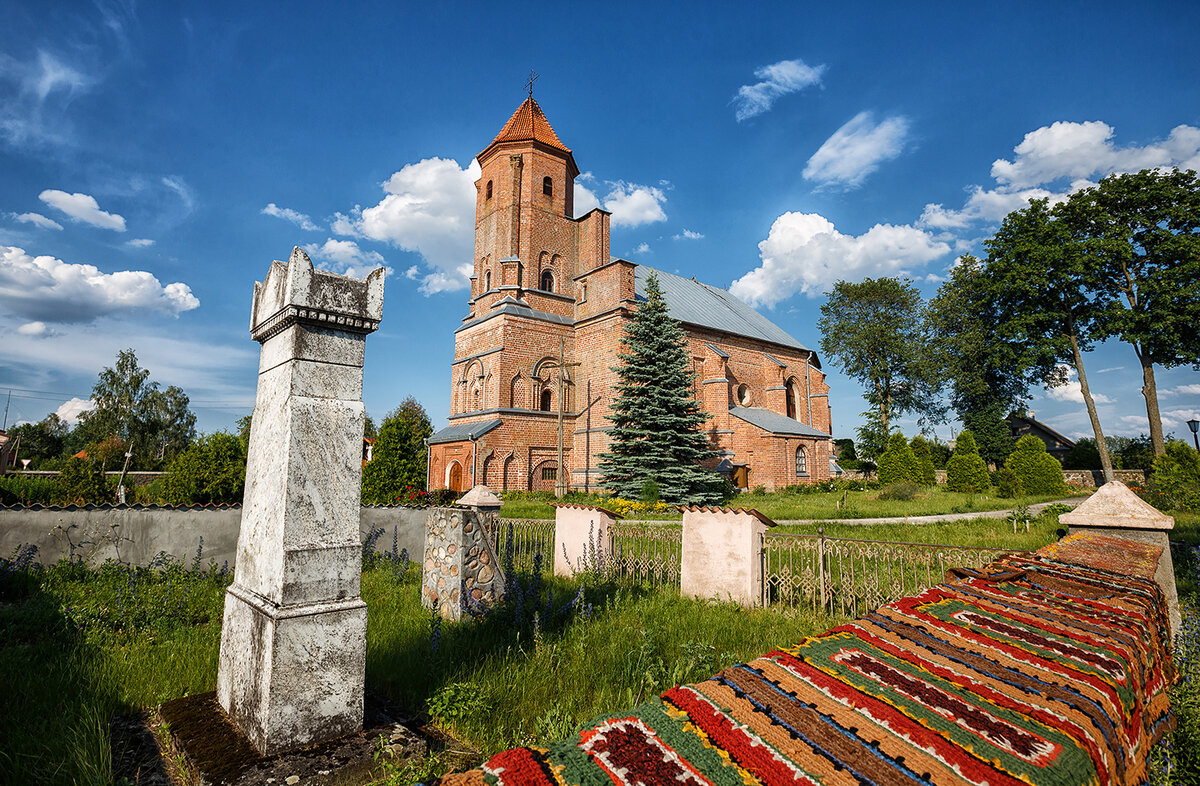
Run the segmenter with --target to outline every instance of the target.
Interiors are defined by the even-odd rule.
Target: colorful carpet
[[[494,756],[478,770],[444,777],[446,786],[468,784],[866,784],[1128,784],[1145,782],[1147,752],[1173,724],[1165,688],[1173,678],[1167,645],[1165,608],[1152,577],[1159,548],[1085,533],[1071,536],[1031,557],[1007,557],[981,572],[959,570],[942,585],[887,605],[861,619],[749,663],[732,666],[701,683],[676,687],[631,711],[604,718],[572,738],[545,748],[515,748]]]

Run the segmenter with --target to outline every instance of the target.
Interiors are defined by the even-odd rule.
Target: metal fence
[[[511,549],[512,566],[515,570],[524,572],[533,570],[540,558],[540,570],[545,573],[553,573],[553,551],[555,536],[555,521],[534,519],[502,519],[492,514],[485,519],[485,526],[492,541],[497,557],[503,565],[507,564],[509,549]]]
[[[611,525],[609,530],[612,541],[609,569],[614,576],[638,582],[669,584],[679,585],[682,556],[682,525],[672,522],[640,522],[620,521]]]
[[[838,614],[857,617],[893,600],[918,593],[945,580],[946,569],[957,567],[979,568],[1015,550],[930,544],[870,541],[826,537],[819,530],[817,535],[766,533],[762,539],[763,605],[808,606]]]

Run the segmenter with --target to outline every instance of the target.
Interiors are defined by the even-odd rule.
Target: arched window
[[[540,290],[548,292],[554,292],[554,273],[550,270],[544,270],[541,275],[540,286]]]
[[[740,384],[737,389],[736,394],[738,403],[745,408],[751,405],[751,394],[748,385],[744,384]]]
[[[486,185],[486,199],[490,200],[493,195],[493,181],[489,180]]]
[[[551,411],[552,399],[552,395],[550,390],[546,389],[542,391],[540,401],[540,409],[543,411]]]
[[[546,176],[543,180],[543,194],[547,196],[552,196],[553,190],[553,182],[551,176]]]
[[[805,476],[808,474],[807,465],[807,454],[804,446],[800,446],[796,449],[795,458],[795,468],[797,476]]]
[[[797,419],[797,395],[796,386],[794,378],[789,378],[785,384],[785,395],[786,417],[793,419]]]
[[[491,289],[491,270],[485,272],[485,292],[490,291]]]

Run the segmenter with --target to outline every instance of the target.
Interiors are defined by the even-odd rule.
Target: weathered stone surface
[[[429,511],[424,558],[426,569],[423,575],[422,603],[425,608],[437,611],[443,618],[456,620],[461,618],[466,599],[483,604],[494,603],[502,598],[505,578],[494,562],[493,546],[487,534],[488,528],[483,524],[486,518],[495,514],[467,508],[434,508]]]
[[[361,397],[363,338],[378,325],[382,308],[382,269],[359,281],[314,270],[305,253],[296,248],[288,264],[274,262],[265,281],[256,285],[251,331],[263,345],[248,459],[246,489],[234,582],[226,594],[216,697],[231,719],[262,754],[276,753],[359,730],[362,724],[365,659],[366,606],[359,597],[361,573],[358,490],[361,482],[361,437],[365,415]]]
[[[683,519],[681,568],[681,595],[725,601],[731,600],[747,607],[760,606],[762,595],[761,537],[773,523],[756,512],[713,508],[685,509]]]
[[[476,485],[457,501],[455,505],[478,508],[486,510],[498,510],[502,505],[501,499],[497,496],[485,485]]]

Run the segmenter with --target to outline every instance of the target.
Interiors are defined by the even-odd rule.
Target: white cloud
[[[1167,397],[1190,395],[1200,396],[1200,384],[1184,384],[1160,391],[1160,395]]]
[[[105,274],[92,265],[70,264],[50,256],[31,256],[20,248],[0,245],[0,307],[26,319],[56,323],[86,322],[105,315],[154,309],[174,316],[200,306],[187,284],[176,282],[163,286],[151,273],[143,271],[121,271]]]
[[[39,199],[74,219],[102,228],[125,232],[125,220],[122,216],[101,210],[95,198],[87,194],[79,193],[69,194],[60,190],[48,189],[39,194]]]
[[[576,180],[574,188],[574,213],[577,218],[598,207],[611,213],[611,224],[618,227],[633,227],[667,220],[667,216],[662,207],[666,200],[664,189],[670,189],[670,181],[660,180],[659,187],[642,185],[623,181],[603,181],[608,191],[602,201],[596,194],[596,188],[585,186],[579,181],[585,181],[599,186],[600,182],[589,172],[580,175]]]
[[[63,230],[63,226],[57,222],[41,214],[33,212],[18,214],[13,214],[16,220],[25,223],[29,223],[44,229]]]
[[[1067,380],[1061,385],[1046,388],[1048,398],[1058,401],[1083,404],[1084,400],[1080,383],[1077,378],[1077,374],[1074,368],[1062,364],[1058,368],[1059,373]],[[1091,394],[1095,404],[1106,404],[1113,403],[1113,399],[1092,389]]]
[[[660,188],[616,181],[611,183],[612,188],[604,199],[604,208],[612,213],[611,222],[613,226],[634,227],[645,224],[664,221],[668,218],[661,205],[667,200]]]
[[[1168,425],[1173,424],[1181,424],[1186,429],[1186,421],[1194,419],[1200,419],[1200,407],[1186,407],[1159,411],[1161,420]]]
[[[826,65],[809,66],[799,59],[782,61],[756,69],[754,76],[761,81],[753,84],[740,86],[734,100],[736,120],[740,122],[754,117],[770,110],[776,100],[783,96],[820,83],[822,75],[826,69]]]
[[[78,423],[82,414],[95,408],[94,402],[76,397],[74,397],[65,402],[57,409],[55,414],[66,423],[72,427]]]
[[[194,208],[195,200],[191,190],[183,179],[178,176],[169,176],[161,178],[162,184],[176,194],[183,206],[185,213],[190,214]]]
[[[37,338],[47,336],[53,333],[44,322],[38,321],[34,321],[20,325],[17,329],[18,334],[25,336]]]
[[[304,249],[317,263],[317,267],[347,276],[361,279],[376,268],[383,266],[389,274],[392,270],[386,267],[384,257],[377,252],[361,249],[355,241],[329,238],[323,245],[307,244]]]
[[[633,254],[645,254],[650,253],[651,249],[647,242],[643,242],[633,249]]]
[[[1149,168],[1177,166],[1183,169],[1200,169],[1200,128],[1182,125],[1172,130],[1166,140],[1144,146],[1116,147],[1112,142],[1115,129],[1102,121],[1084,122],[1057,122],[1028,133],[1016,148],[1013,160],[998,159],[993,164],[991,173],[997,182],[1012,188],[1022,188],[1063,179],[1075,180],[1119,172],[1132,172]]]
[[[132,247],[142,248],[151,246],[155,244],[154,239],[140,238],[128,240],[126,244]]]
[[[1110,367],[1099,369],[1096,373],[1105,373],[1124,370],[1124,366],[1118,366],[1116,367]]]
[[[762,265],[733,282],[729,291],[750,303],[770,306],[799,292],[815,295],[829,289],[836,280],[902,274],[949,253],[951,248],[920,229],[903,225],[878,224],[859,236],[846,235],[837,231],[833,224],[821,215],[787,212],[775,220],[767,239],[759,243]]]
[[[479,164],[473,160],[465,170],[451,159],[429,158],[403,167],[382,184],[386,195],[377,205],[365,208],[355,207],[348,215],[337,213],[332,229],[339,234],[361,237],[390,243],[404,250],[419,252],[433,270],[423,280],[421,291],[428,294],[467,288],[473,267],[473,228],[476,191],[473,183],[479,176]]]
[[[704,238],[706,236],[702,233],[693,231],[685,228],[682,232],[673,236],[673,239],[691,239],[695,240]]]
[[[274,203],[269,203],[266,207],[261,210],[261,214],[277,217],[288,221],[307,231],[318,231],[322,228],[315,224],[308,215],[299,212],[289,208],[280,208]]]
[[[412,280],[416,280],[419,273],[419,269],[417,265],[412,265],[405,271],[404,275],[407,279]]]
[[[49,51],[39,50],[36,60],[23,62],[0,52],[0,86],[8,84],[9,88],[0,90],[4,97],[0,102],[0,136],[11,143],[20,145],[33,141],[53,141],[62,133],[50,116],[92,85],[92,79],[79,70],[68,65]]]
[[[808,161],[803,173],[804,177],[824,185],[840,184],[849,187],[857,186],[883,162],[895,158],[902,152],[909,127],[908,119],[900,116],[893,116],[876,123],[871,112],[864,111],[855,116],[829,137]]]

